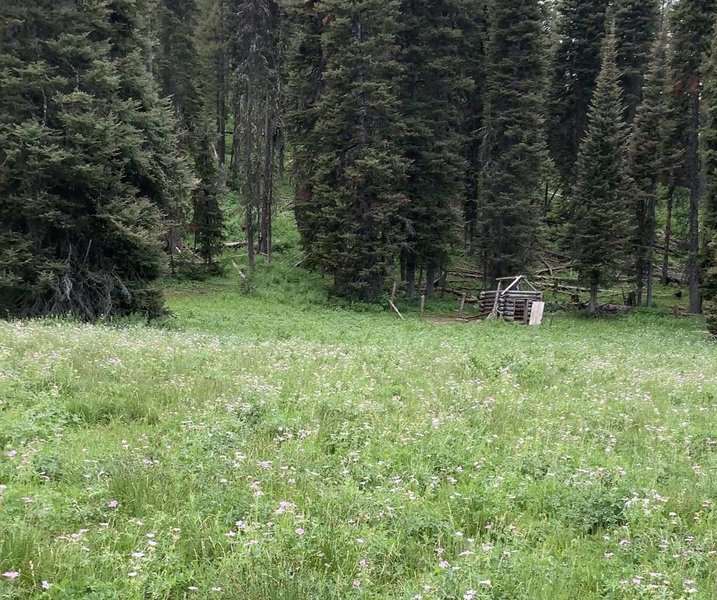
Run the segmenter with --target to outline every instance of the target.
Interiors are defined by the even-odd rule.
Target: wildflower
[[[274,514],[280,515],[288,511],[293,511],[295,508],[295,504],[291,502],[285,501],[281,501],[278,507]]]
[[[355,588],[359,588],[361,584],[361,580],[359,579],[354,579],[353,582],[353,587]]]
[[[211,591],[215,592],[219,592],[223,590],[222,589],[220,586],[215,586],[211,588]]]
[[[463,600],[474,600],[475,597],[477,593],[475,590],[469,589],[471,590],[467,590],[463,596]]]
[[[114,509],[118,507],[118,501],[116,500],[108,500],[106,504],[107,508]]]
[[[8,579],[13,580],[20,576],[20,573],[16,571],[8,571],[2,574],[2,576]]]
[[[12,458],[16,457],[17,453],[17,451],[13,450],[11,450],[7,452],[7,456],[10,458]]]
[[[300,536],[302,536],[305,532],[305,530],[303,528],[299,527],[295,529],[295,533]]]
[[[49,581],[43,580],[41,584],[42,589],[49,590],[52,586],[53,585],[47,582]]]
[[[130,577],[135,577],[139,574],[135,571],[131,571],[133,572],[129,572],[128,575]]]
[[[132,557],[135,558],[142,558],[146,555],[144,553],[139,551],[136,551],[132,553]]]
[[[439,567],[443,569],[450,567],[450,563],[449,562],[445,560],[441,560],[439,563]]]

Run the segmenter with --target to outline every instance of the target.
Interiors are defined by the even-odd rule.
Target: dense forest
[[[164,302],[154,283],[162,276],[219,270],[227,212],[241,212],[249,270],[260,260],[271,261],[273,220],[279,207],[276,185],[289,177],[294,189],[292,206],[304,254],[303,267],[330,277],[336,296],[373,303],[398,279],[407,298],[430,297],[457,256],[471,261],[488,286],[502,277],[534,271],[544,250],[567,257],[577,281],[590,292],[589,311],[596,311],[599,290],[619,278],[630,281],[638,305],[652,306],[655,282],[667,283],[676,230],[682,232],[690,313],[706,312],[712,332],[717,328],[717,0],[4,0],[0,8],[0,314],[17,316],[72,315],[85,321],[136,312],[160,314]]]

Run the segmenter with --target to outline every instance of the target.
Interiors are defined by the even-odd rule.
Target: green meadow
[[[0,322],[0,575],[0,598],[123,599],[235,598],[245,600],[338,599],[452,600],[492,599],[713,599],[717,593],[717,346],[708,340],[702,320],[674,318],[666,308],[598,320],[562,313],[550,314],[541,329],[498,323],[457,323],[439,316],[456,308],[445,302],[420,321],[416,306],[401,304],[405,322],[381,306],[362,309],[326,301],[321,280],[296,269],[290,252],[271,266],[261,266],[249,284],[230,264],[227,277],[198,284],[172,284],[167,291],[172,317],[158,325],[130,322],[93,326],[54,321]]]

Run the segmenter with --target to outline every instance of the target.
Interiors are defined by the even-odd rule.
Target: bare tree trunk
[[[646,293],[646,307],[653,307],[653,290],[654,278],[653,274],[656,237],[656,188],[652,193],[648,202],[647,214],[648,228],[648,242],[646,266],[647,270]]]
[[[226,69],[226,58],[223,48],[220,52],[220,61],[218,78],[217,101],[217,151],[220,168],[224,170],[226,155],[226,129],[227,111],[226,100],[227,92]]]
[[[434,265],[429,263],[426,269],[426,297],[431,300],[435,294],[435,274],[436,270]]]
[[[642,255],[642,251],[640,251],[640,255],[638,259],[636,271],[636,305],[641,307],[642,303],[643,292],[645,279],[646,257]]]
[[[411,251],[406,252],[405,265],[406,293],[406,299],[413,300],[416,296],[416,262],[415,257]]]
[[[272,221],[273,199],[273,167],[274,159],[272,121],[270,114],[272,112],[271,103],[270,90],[267,88],[266,98],[264,128],[264,141],[265,145],[262,199],[262,206],[260,220],[260,250],[266,257],[268,263],[271,263],[272,255]]]
[[[666,286],[669,282],[669,260],[671,248],[672,228],[672,218],[674,202],[674,194],[676,187],[676,182],[671,182],[667,197],[665,233],[665,246],[662,264],[662,284]]]
[[[233,135],[230,162],[230,169],[231,177],[233,180],[233,185],[238,185],[238,180],[240,156],[240,141],[241,137],[240,128],[241,104],[241,95],[237,89],[235,93],[233,115]]]
[[[590,286],[589,312],[589,314],[594,316],[596,314],[598,305],[598,283],[592,282]]]
[[[246,84],[244,109],[242,113],[242,122],[241,133],[244,140],[243,149],[244,161],[242,189],[245,203],[245,224],[247,240],[247,257],[249,269],[253,271],[255,264],[255,239],[254,206],[256,199],[256,190],[258,183],[256,179],[255,158],[255,150],[256,140],[251,137],[253,122],[254,110],[251,80],[247,79]]]
[[[687,154],[689,169],[690,198],[689,213],[689,252],[687,268],[689,285],[689,314],[701,314],[701,308],[699,249],[699,206],[701,194],[701,183],[699,169],[699,140],[698,136],[700,117],[700,104],[699,97],[695,95],[691,102],[691,131]]]

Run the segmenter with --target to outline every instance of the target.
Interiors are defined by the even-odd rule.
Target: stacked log
[[[497,297],[497,308],[498,316],[507,321],[529,322],[533,302],[539,302],[543,301],[543,293],[539,291],[515,290],[508,290],[507,292],[493,291],[486,291],[481,293],[480,300],[480,318],[488,318],[492,313],[496,304],[496,295]]]

